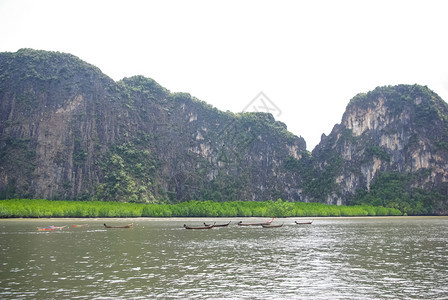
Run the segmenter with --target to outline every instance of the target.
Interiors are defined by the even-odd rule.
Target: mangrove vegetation
[[[9,199],[0,201],[0,218],[35,218],[58,217],[152,217],[329,217],[352,216],[399,216],[403,213],[397,208],[366,205],[340,206],[317,203],[287,202],[280,199],[276,201],[255,202],[241,201],[222,202],[204,201],[191,201],[174,204],[153,204],[87,201],[56,201],[40,199]]]

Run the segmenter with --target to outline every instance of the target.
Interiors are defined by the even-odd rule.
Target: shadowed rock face
[[[266,200],[281,197],[299,201],[301,196],[294,187],[300,184],[300,177],[281,167],[286,156],[300,157],[306,147],[305,140],[288,132],[285,125],[275,121],[272,115],[260,113],[235,114],[222,112],[186,94],[173,94],[150,79],[138,76],[115,82],[90,65],[71,55],[52,52],[24,49],[14,53],[0,53],[1,145],[0,191],[5,196],[40,197],[53,199],[88,199],[147,202],[163,199],[177,202],[192,199],[241,200]]]
[[[311,153],[307,152],[305,140],[288,132],[284,123],[275,121],[271,114],[223,112],[187,94],[170,92],[151,79],[136,76],[115,82],[98,69],[69,54],[23,49],[15,53],[0,53],[0,196],[38,198],[146,202],[162,201],[175,202],[190,200],[267,200],[280,198],[291,201],[315,201],[337,204],[351,203],[361,191],[369,193],[379,178],[388,174],[399,174],[406,176],[403,187],[407,191],[414,189],[435,190],[441,195],[448,195],[448,132],[448,111],[446,103],[426,87],[404,85],[378,88],[368,93],[355,96],[350,102],[341,120]],[[434,211],[442,214],[447,200],[439,199],[441,204]]]

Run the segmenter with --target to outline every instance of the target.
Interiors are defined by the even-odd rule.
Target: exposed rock
[[[54,199],[89,199],[144,202],[157,200],[174,202],[194,199],[231,200],[267,200],[282,197],[293,200],[299,200],[296,191],[286,192],[285,185],[297,186],[301,177],[280,167],[284,158],[290,155],[297,157],[307,148],[304,140],[289,133],[283,123],[275,121],[271,114],[256,113],[234,114],[222,112],[184,93],[171,93],[151,79],[138,76],[115,82],[90,65],[71,55],[60,53],[22,49],[15,53],[0,53],[0,134],[0,151],[2,163],[0,170],[0,194],[4,197],[40,197]]]
[[[411,188],[430,189],[445,194],[447,190],[448,132],[448,111],[447,104],[438,96],[426,87],[418,86],[399,85],[392,87],[382,87],[366,94],[360,94],[353,98],[344,114],[340,125],[336,125],[331,134],[323,139],[313,152],[313,157],[317,166],[324,166],[322,173],[328,165],[332,165],[331,160],[341,159],[340,163],[332,175],[335,183],[330,196],[325,199],[335,204],[340,203],[349,203],[360,189],[369,191],[372,183],[380,174],[397,173],[405,174],[409,180],[407,185],[409,192]],[[329,152],[334,153],[328,160]]]

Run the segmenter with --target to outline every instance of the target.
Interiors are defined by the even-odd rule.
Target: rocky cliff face
[[[294,187],[298,185],[301,179],[282,167],[283,158],[289,155],[299,157],[306,147],[304,140],[289,133],[284,124],[275,121],[270,114],[238,114],[224,113],[186,94],[173,94],[150,79],[138,76],[115,82],[90,65],[71,55],[51,52],[24,49],[14,53],[0,53],[0,192],[3,197],[23,197],[59,199],[89,199],[144,202],[160,200],[181,201],[193,199],[238,200],[266,200],[281,197],[299,201],[301,196]]]
[[[377,205],[396,206],[411,213],[448,213],[448,109],[446,103],[426,87],[402,85],[378,88],[366,94],[359,94],[351,100],[341,120],[311,153],[307,152],[305,141],[287,131],[286,126],[268,114],[222,112],[187,94],[171,93],[151,79],[137,76],[115,82],[96,68],[69,54],[23,49],[15,53],[0,53],[0,198],[13,197],[144,202],[168,201],[173,202],[208,199],[217,201],[281,199],[291,201],[317,201],[332,204],[367,203]]]
[[[448,107],[444,101],[426,87],[418,86],[399,85],[392,87],[382,87],[366,94],[360,94],[351,100],[342,118],[341,124],[336,125],[328,137],[323,136],[322,141],[313,152],[317,168],[323,172],[331,165],[335,169],[332,175],[335,185],[331,192],[325,195],[322,200],[328,203],[344,203],[354,198],[359,191],[369,191],[376,179],[387,174],[401,174],[406,176],[405,190],[410,192],[414,189],[436,190],[445,196],[448,190]]]

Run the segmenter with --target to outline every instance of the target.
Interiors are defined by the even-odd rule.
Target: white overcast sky
[[[172,92],[186,92],[224,111],[241,112],[262,91],[277,108],[276,119],[284,122],[293,133],[306,139],[308,150],[312,150],[319,141],[322,133],[329,134],[334,125],[340,122],[349,100],[358,93],[371,90],[378,86],[415,83],[426,85],[448,101],[448,1],[382,1],[345,1],[341,0],[325,1],[314,0],[300,1],[247,1],[241,0],[211,1],[166,0],[162,1],[60,0],[0,0],[0,52],[14,52],[22,48],[68,52],[100,68],[105,74],[116,80],[135,75],[143,75],[153,79]]]

